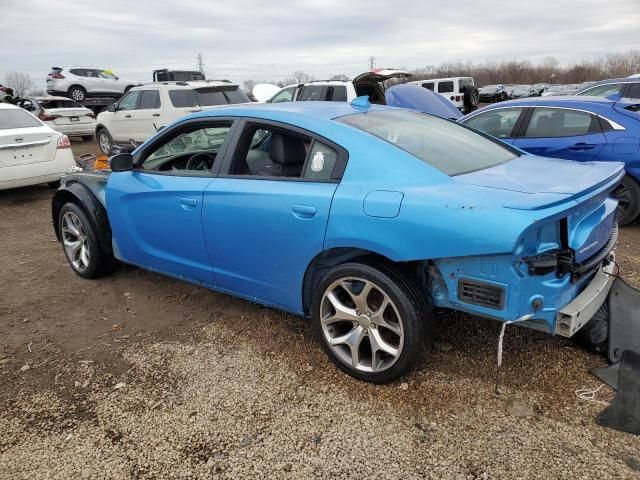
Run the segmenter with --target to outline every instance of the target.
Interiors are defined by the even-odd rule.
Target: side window
[[[132,110],[136,109],[136,105],[138,100],[138,98],[141,92],[138,90],[134,91],[131,91],[124,96],[118,103],[118,110],[129,111],[127,110]]]
[[[526,137],[566,137],[584,135],[593,132],[600,131],[598,117],[586,112],[565,109],[535,108],[525,134]]]
[[[438,82],[438,93],[450,93],[454,91],[454,82],[452,81],[446,81],[442,82]]]
[[[156,147],[148,155],[145,151],[145,157],[140,167],[144,170],[148,170],[179,174],[185,171],[189,173],[200,172],[208,175],[215,161],[217,155],[231,128],[231,122],[217,122],[212,124],[193,126],[185,131],[181,131],[164,143]]]
[[[271,103],[277,103],[288,102],[293,101],[293,96],[295,91],[297,87],[293,86],[282,90],[275,95],[271,100]]]
[[[143,90],[141,94],[138,109],[158,109],[161,105],[159,91],[157,90]]]
[[[619,93],[623,84],[609,84],[607,85],[602,85],[593,87],[579,94],[585,96],[592,96],[607,97]]]
[[[189,108],[198,106],[198,102],[194,92],[190,89],[181,89],[177,90],[169,90],[169,97],[172,104],[175,108]]]
[[[347,91],[346,86],[342,86],[338,85],[339,86],[331,86],[327,88],[327,92],[326,99],[328,101],[338,101],[342,102],[347,101]]]
[[[524,109],[522,108],[508,108],[489,111],[474,116],[464,123],[466,125],[498,138],[511,138],[513,135],[513,130]]]
[[[432,82],[428,82],[426,83],[422,83],[422,87],[428,89],[432,91],[434,91],[434,83]]]
[[[69,69],[70,73],[74,75],[86,77],[87,75],[87,70],[83,69]]]
[[[338,159],[338,153],[332,148],[318,141],[314,141],[310,152],[308,161],[306,163],[303,174],[303,178],[311,180],[330,180],[335,166]]]
[[[625,98],[628,98],[636,100],[640,99],[640,83],[634,83],[629,85],[628,89],[625,95]]]
[[[325,87],[322,85],[305,85],[301,90],[297,100],[300,101],[319,101],[323,100],[322,92]]]

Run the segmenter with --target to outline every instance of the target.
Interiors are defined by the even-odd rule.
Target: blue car
[[[624,162],[626,175],[612,195],[619,200],[618,223],[623,226],[633,222],[640,213],[640,102],[610,100],[605,98],[576,96],[572,97],[544,97],[510,101],[478,110],[462,118],[459,122],[491,135],[532,154],[584,162],[601,161]]]
[[[93,278],[108,273],[117,260],[312,319],[313,326],[326,353],[339,368],[359,379],[381,384],[406,374],[433,344],[434,308],[458,310],[503,321],[518,321],[529,327],[568,337],[580,331],[605,299],[612,281],[612,249],[617,237],[616,202],[610,196],[624,175],[623,165],[611,162],[582,164],[528,155],[491,137],[445,119],[408,110],[370,104],[364,96],[352,102],[301,102],[223,107],[187,116],[160,131],[133,152],[111,156],[111,172],[76,173],[64,178],[52,201],[53,225],[71,267],[80,277]]]

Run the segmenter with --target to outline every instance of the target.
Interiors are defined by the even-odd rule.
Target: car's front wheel
[[[633,178],[626,174],[622,181],[612,193],[612,197],[618,200],[618,209],[617,213],[618,217],[618,225],[623,226],[628,225],[636,219],[640,213],[640,186]]]
[[[335,267],[328,271],[314,289],[314,296],[312,304],[312,321],[323,348],[332,361],[345,372],[358,379],[374,383],[386,383],[397,379],[415,368],[425,348],[430,348],[433,340],[431,310],[408,278],[393,268],[382,264],[346,263]]]
[[[98,233],[88,218],[84,210],[76,204],[70,202],[63,205],[59,212],[58,221],[60,236],[66,258],[75,273],[84,278],[96,278],[109,273],[113,264],[113,257],[103,252],[98,239]]]
[[[113,140],[106,128],[100,128],[96,134],[99,147],[102,153],[109,156],[113,144]]]

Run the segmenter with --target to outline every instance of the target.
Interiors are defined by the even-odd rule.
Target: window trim
[[[238,120],[240,120],[236,117],[219,117],[212,117],[191,119],[178,123],[163,131],[163,135],[156,138],[136,151],[134,155],[133,168],[134,172],[152,175],[172,176],[181,177],[204,177],[213,179],[218,176],[222,166],[226,159],[227,153],[236,133]],[[216,156],[216,160],[211,171],[202,174],[195,171],[186,170],[177,172],[173,171],[165,172],[166,171],[145,170],[140,167],[152,152],[149,150],[157,148],[162,145],[175,138],[185,130],[202,125],[205,128],[212,128],[213,123],[230,123],[229,131]],[[168,132],[165,136],[164,132]]]
[[[309,183],[331,183],[338,184],[341,182],[348,163],[348,152],[345,148],[322,136],[297,126],[282,122],[254,117],[244,117],[241,119],[237,119],[236,134],[229,144],[226,155],[218,172],[217,176],[221,178],[252,180],[287,181]],[[309,137],[312,141],[304,163],[302,169],[303,173],[309,159],[309,155],[316,140],[336,150],[337,154],[336,163],[329,179],[322,180],[314,179],[308,179],[300,177],[285,177],[250,175],[229,174],[233,165],[235,158],[244,136],[248,129],[257,126],[262,126],[271,127],[291,132]]]

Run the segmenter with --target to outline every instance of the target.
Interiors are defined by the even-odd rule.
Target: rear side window
[[[513,130],[518,120],[524,109],[522,108],[508,108],[489,111],[474,116],[463,123],[471,127],[498,138],[509,138],[513,136]]]
[[[498,141],[453,122],[444,119],[407,110],[374,111],[340,117],[338,121],[354,127],[391,144],[450,176],[458,175],[488,168],[519,157],[519,152]]]
[[[143,90],[141,94],[140,100],[139,104],[138,109],[158,109],[161,105],[159,91],[157,90]]]
[[[313,144],[303,172],[303,178],[311,180],[330,180],[332,177],[332,173],[338,159],[338,153],[332,148],[316,140]]]
[[[598,119],[596,116],[586,112],[564,109],[540,108],[535,108],[525,134],[526,137],[543,137],[548,138],[578,136],[601,131]]]
[[[432,91],[434,91],[434,83],[432,82],[428,82],[426,83],[422,83],[422,87],[428,89]]]
[[[442,82],[438,82],[438,93],[450,93],[454,91],[454,82],[452,81],[446,81]]]
[[[347,101],[347,90],[345,86],[331,86],[327,88],[326,100],[329,101],[341,101],[339,102]]]
[[[625,96],[625,98],[629,98],[637,100],[640,99],[640,83],[635,83],[630,85]]]
[[[177,90],[169,90],[169,94],[170,100],[172,104],[175,108],[189,108],[198,106],[198,102],[195,95],[193,91],[189,89],[181,89]]]
[[[319,101],[323,100],[322,93],[324,86],[320,85],[305,85],[301,90],[297,100],[300,101]]]
[[[72,69],[68,70],[73,74],[79,76],[87,76],[87,70],[85,69]]]
[[[9,129],[22,128],[39,127],[43,125],[40,121],[22,109],[15,109],[12,108],[8,109],[0,109],[0,129]]]

